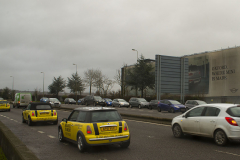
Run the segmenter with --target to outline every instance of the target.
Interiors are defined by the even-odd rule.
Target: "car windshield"
[[[0,100],[5,100],[2,98],[0,98]]]
[[[110,99],[104,99],[108,102],[112,102],[112,100]]]
[[[208,104],[206,102],[202,101],[197,101],[199,105],[204,104]]]
[[[147,101],[143,98],[142,98],[137,99],[141,102],[145,102]]]
[[[94,122],[102,122],[117,121],[121,121],[121,118],[117,111],[95,111],[91,113],[91,121]]]
[[[58,102],[60,101],[56,98],[50,98],[50,102]]]
[[[7,101],[0,101],[0,104],[6,104],[10,102]]]
[[[99,96],[95,96],[93,97],[97,100],[101,100],[103,99]]]
[[[118,99],[119,102],[127,102],[123,99]]]
[[[76,101],[74,99],[70,98],[69,101]]]
[[[240,117],[240,107],[232,107],[228,109],[227,112],[228,114],[234,117]]]
[[[173,100],[169,100],[169,102],[171,102],[173,104],[182,104],[177,101]]]
[[[37,105],[36,108],[36,110],[51,110],[53,108],[49,105]]]

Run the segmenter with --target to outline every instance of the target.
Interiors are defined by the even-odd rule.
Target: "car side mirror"
[[[67,119],[65,118],[64,118],[61,120],[67,123]]]

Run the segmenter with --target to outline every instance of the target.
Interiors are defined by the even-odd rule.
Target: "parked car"
[[[51,122],[55,125],[59,124],[58,123],[58,120],[57,111],[52,108],[50,103],[47,103],[43,102],[37,103],[31,102],[24,110],[23,108],[22,117],[22,123],[26,123],[30,126],[37,122]]]
[[[0,100],[4,100],[1,96],[0,99]]]
[[[163,111],[167,111],[172,113],[177,112],[184,112],[186,111],[186,107],[182,104],[175,100],[160,100],[160,103],[158,105],[158,110],[159,112]]]
[[[160,104],[160,100],[151,100],[149,103],[149,109],[152,110],[153,108],[157,108],[158,104],[159,102]]]
[[[90,96],[86,96],[84,99],[85,104],[86,106],[90,105],[97,106],[98,105],[105,106],[105,100],[103,99],[99,96],[95,96],[89,95]]]
[[[105,100],[105,104],[107,104],[104,106],[112,106],[112,100],[108,98],[102,98]]]
[[[108,145],[115,144],[119,144],[123,148],[127,148],[130,144],[130,134],[129,129],[127,124],[121,117],[117,110],[112,108],[104,107],[80,107],[73,110],[68,117],[63,119],[58,128],[58,138],[60,142],[67,141],[71,142],[76,143],[80,152],[84,152],[87,148],[87,146]]]
[[[185,113],[176,117],[172,121],[172,127],[173,135],[177,138],[183,137],[185,134],[189,134],[201,136],[214,138],[216,144],[221,146],[226,145],[228,141],[235,141],[240,142],[240,105],[234,104],[218,103],[220,104],[205,104],[197,106],[189,110]]]
[[[16,92],[15,97],[13,104],[13,108],[18,107],[16,108],[23,107],[27,107],[30,102],[32,102],[32,97],[31,93],[17,93]]]
[[[84,103],[84,98],[82,98],[78,100],[77,103],[79,105],[83,105]]]
[[[52,107],[61,107],[61,102],[56,98],[49,98],[49,103],[50,103]]]
[[[0,100],[0,110],[2,111],[6,111],[10,112],[11,108],[10,110],[10,105],[8,101],[6,100]]]
[[[123,99],[114,99],[112,103],[113,107],[117,106],[117,107],[121,108],[122,107],[127,107],[128,108],[129,107],[129,103]]]
[[[42,97],[40,100],[40,102],[43,102],[48,103],[49,102],[49,98],[45,97]]]
[[[149,106],[149,102],[148,102],[143,98],[138,98],[132,97],[129,101],[130,108],[134,107],[138,107],[140,109],[144,107],[148,108]]]
[[[76,101],[72,98],[65,98],[64,103],[67,104],[76,104]]]
[[[185,104],[187,110],[192,108],[198,105],[204,104],[208,104],[206,102],[199,100],[187,100]]]

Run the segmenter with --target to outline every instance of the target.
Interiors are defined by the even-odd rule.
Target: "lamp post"
[[[131,50],[133,51],[137,51],[137,61],[138,59],[138,51],[134,49]]]
[[[75,65],[76,65],[76,74],[77,72],[77,64],[72,64]]]
[[[44,96],[44,72],[40,72],[43,73],[43,98]]]
[[[14,83],[14,76],[9,76],[13,78],[12,89],[12,98],[13,100],[13,95]]]

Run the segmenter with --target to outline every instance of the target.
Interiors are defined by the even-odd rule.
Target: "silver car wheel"
[[[83,144],[82,141],[82,137],[80,135],[78,138],[78,148],[81,152]]]
[[[227,139],[226,135],[222,130],[218,130],[217,132],[216,130],[215,137],[214,138],[217,145],[225,145],[227,141]]]
[[[62,141],[62,131],[63,130],[59,129],[59,135],[58,133],[59,141]]]
[[[181,128],[178,124],[175,124],[173,128],[173,133],[174,137],[179,138],[181,138],[183,135]]]

